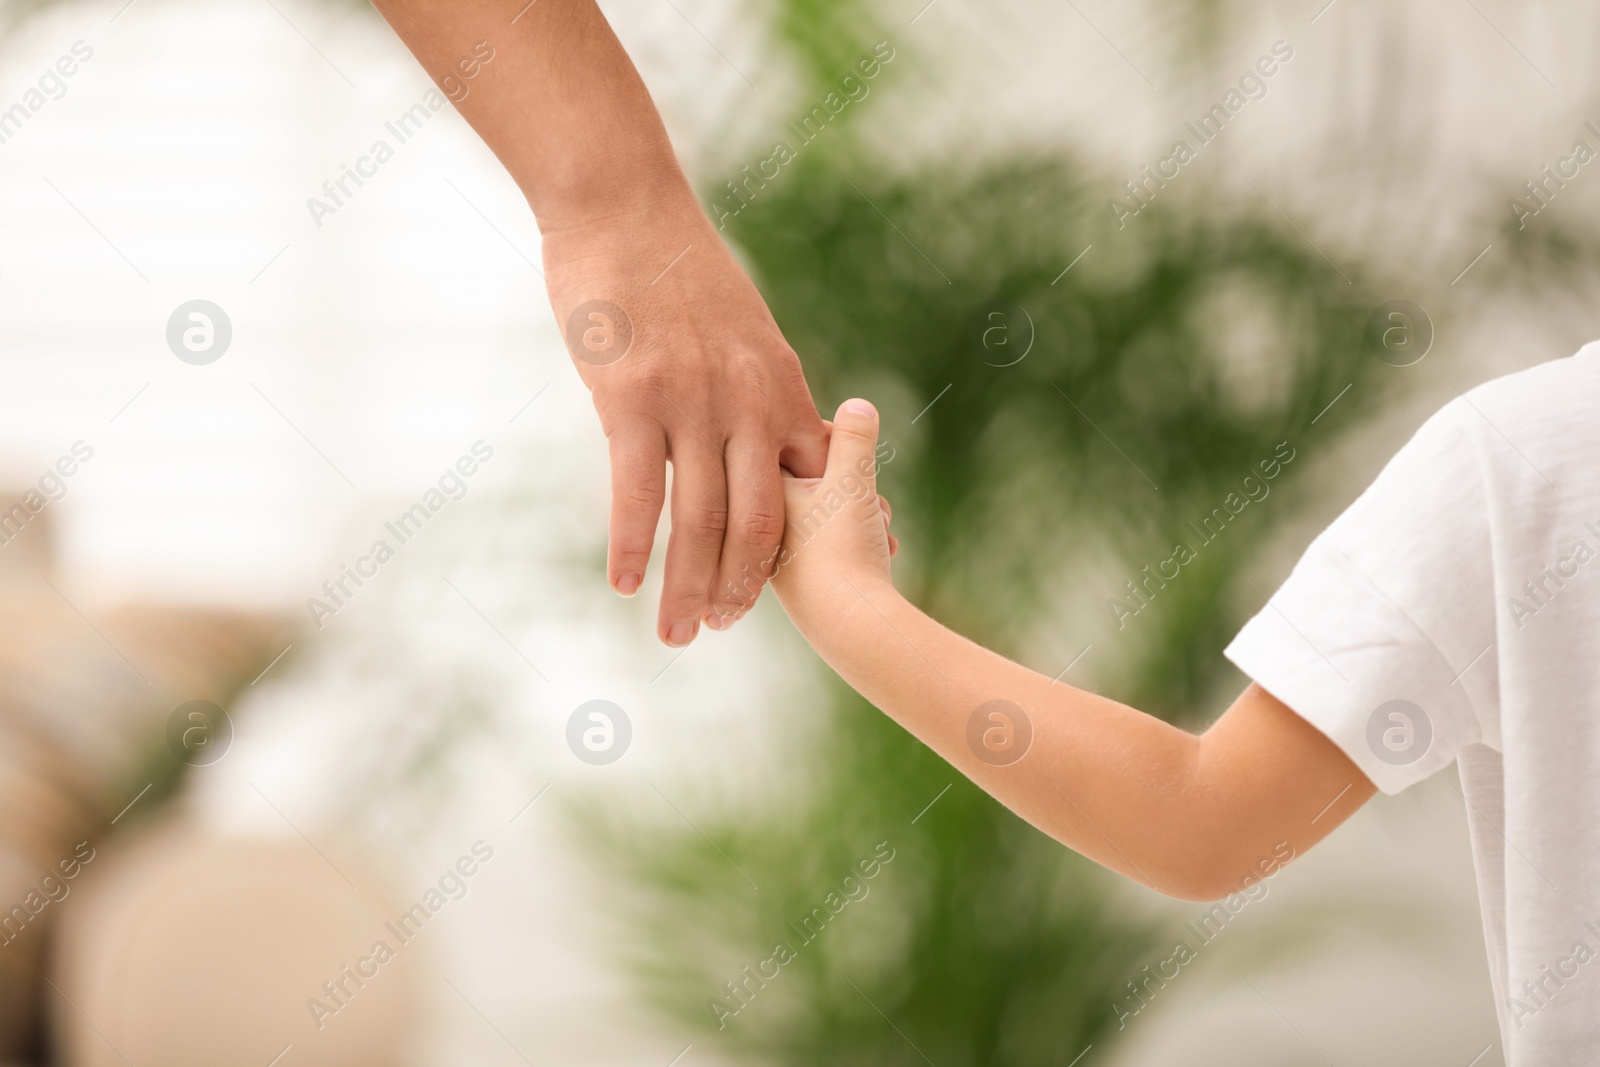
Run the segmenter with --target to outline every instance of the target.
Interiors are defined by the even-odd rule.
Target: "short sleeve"
[[[1462,420],[1478,417],[1465,400],[1457,400],[1430,419],[1353,504],[1313,542],[1285,582],[1225,650],[1225,655],[1252,679],[1327,736],[1385,793],[1395,793],[1449,765],[1464,746],[1484,742],[1498,748],[1498,685],[1494,643],[1494,581],[1488,505],[1478,455]]]

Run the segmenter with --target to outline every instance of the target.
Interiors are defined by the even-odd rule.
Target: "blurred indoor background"
[[[96,854],[4,954],[48,1028],[3,1047],[21,1058],[64,1062],[763,1065],[1500,1064],[1461,795],[1452,772],[1368,807],[1254,900],[1145,1004],[1129,992],[1210,909],[1158,899],[1066,853],[988,799],[831,678],[768,597],[746,623],[676,652],[653,641],[655,583],[625,602],[604,587],[605,443],[544,298],[536,227],[514,184],[451,108],[434,113],[338,211],[316,219],[306,205],[431,89],[426,76],[366,4],[305,0],[0,2],[0,486],[20,497],[63,457],[92,451],[0,558],[6,585],[0,845],[7,910],[83,842]],[[1596,333],[1600,168],[1572,163],[1575,141],[1600,150],[1592,5],[1475,0],[1134,1],[618,0],[602,5],[656,97],[686,168],[799,352],[822,410],[860,393],[883,410],[903,588],[941,618],[1040,670],[1200,726],[1243,687],[1220,650],[1320,530],[1436,406],[1479,381],[1570,353]],[[1107,603],[1281,444],[1294,452],[1281,478],[1139,614],[1119,619]],[[492,452],[459,494],[330,617],[306,607],[473,447]],[[465,867],[414,942],[327,1017],[307,1005],[402,912]],[[567,740],[574,709],[599,698],[624,710],[632,737],[612,763],[586,763]],[[168,319],[193,299],[221,308],[232,338],[213,363],[175,359]],[[863,858],[894,857],[811,941],[795,929]],[[782,142],[795,156],[743,203],[728,191]],[[1374,340],[1374,314],[1408,300],[1400,348]],[[782,940],[797,957],[763,985],[745,978]],[[1195,151],[1164,184],[1145,178],[1183,139]],[[1190,129],[1220,104],[1228,121],[1206,143]],[[192,699],[226,708],[224,721],[177,714]],[[202,758],[180,739],[191,721],[210,731]],[[3,1024],[24,1035],[35,1009],[21,1001]],[[795,129],[818,106],[829,119],[808,142]],[[878,75],[842,81],[868,56]]]

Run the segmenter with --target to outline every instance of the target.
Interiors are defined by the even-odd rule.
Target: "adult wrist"
[[[525,191],[543,236],[610,226],[632,226],[642,223],[655,223],[704,213],[667,145],[621,157],[608,154],[598,167],[583,161],[546,175],[539,189]]]

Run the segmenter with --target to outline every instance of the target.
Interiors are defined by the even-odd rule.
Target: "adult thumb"
[[[853,476],[875,489],[876,461],[875,457],[879,426],[878,414],[872,404],[862,399],[849,399],[840,406],[833,421],[825,477],[828,482],[836,484],[849,477]]]

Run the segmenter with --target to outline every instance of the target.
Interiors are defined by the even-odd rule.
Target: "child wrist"
[[[830,576],[830,580],[798,597],[791,611],[797,626],[814,646],[833,645],[841,641],[847,644],[864,638],[872,631],[885,626],[885,616],[902,598],[887,576],[870,569],[864,568],[858,571],[840,571]]]

